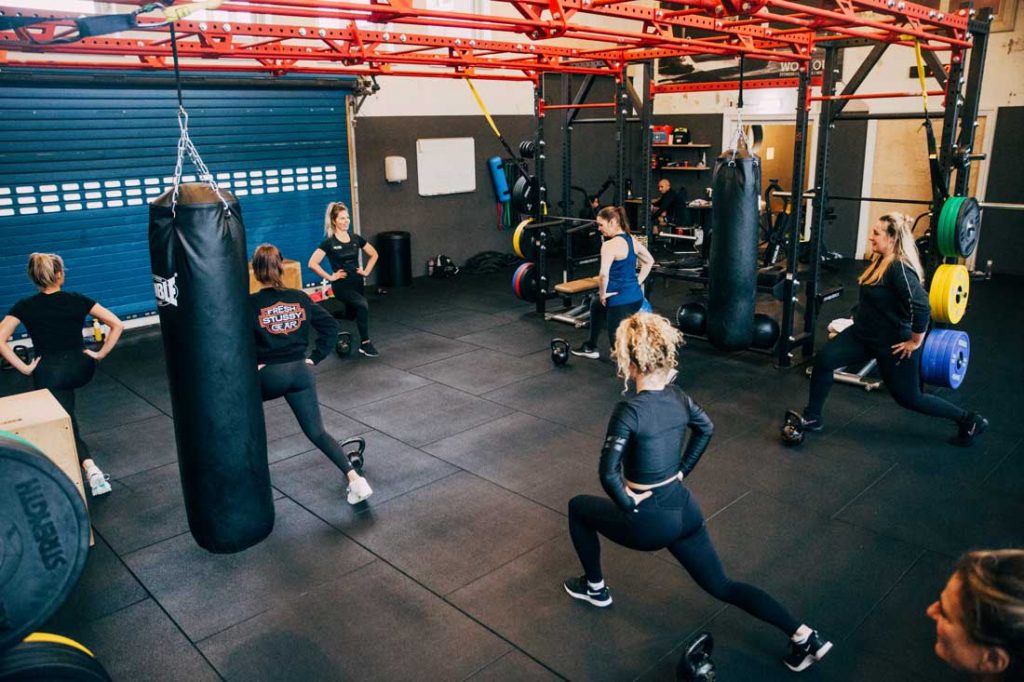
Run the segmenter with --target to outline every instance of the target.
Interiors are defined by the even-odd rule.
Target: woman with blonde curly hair
[[[1024,680],[1024,548],[970,552],[962,556],[939,598],[927,610],[927,615],[936,622],[936,654],[952,668],[970,674],[975,680],[1002,680],[1017,682]]]
[[[636,396],[617,404],[612,415],[600,457],[600,480],[608,498],[581,494],[570,501],[568,511],[571,538],[585,572],[583,576],[566,580],[563,586],[572,597],[602,608],[613,603],[601,571],[599,534],[620,545],[645,552],[667,548],[706,592],[783,631],[790,639],[790,649],[783,662],[792,670],[801,671],[823,657],[833,645],[811,628],[795,619],[780,603],[759,588],[732,580],[726,575],[712,543],[701,510],[682,482],[693,470],[709,443],[714,426],[702,409],[671,380],[675,374],[677,351],[684,339],[665,317],[639,312],[624,320],[616,331],[613,353],[621,378],[636,385]]]
[[[914,411],[952,421],[958,425],[958,432],[950,442],[967,447],[988,427],[988,421],[976,412],[970,412],[940,397],[923,393],[920,376],[920,349],[924,341],[931,314],[928,295],[922,285],[924,273],[911,231],[912,219],[902,213],[889,213],[878,219],[868,236],[873,258],[859,278],[859,300],[853,324],[835,337],[815,356],[808,402],[801,415],[790,413],[783,431],[783,439],[796,444],[801,439],[790,436],[787,430],[793,428],[799,431],[821,431],[823,427],[823,407],[833,382],[834,370],[875,359],[882,378],[897,404]]]

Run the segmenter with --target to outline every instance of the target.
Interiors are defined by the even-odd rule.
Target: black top
[[[692,471],[709,444],[713,429],[712,421],[695,402],[675,384],[670,384],[660,391],[643,391],[629,400],[618,403],[610,420],[607,433],[609,438],[624,438],[628,441],[624,450],[604,447],[600,464],[600,479],[605,492],[623,509],[631,509],[635,506],[625,491],[624,478],[638,484],[648,485],[664,481],[681,472],[686,476]],[[688,428],[692,433],[688,441],[685,436]]]
[[[657,210],[653,213],[656,217],[661,215],[665,216],[667,221],[672,222],[675,217],[676,207],[675,205],[679,198],[676,192],[671,189],[667,192],[652,200],[652,204]]]
[[[893,343],[909,340],[912,333],[921,333],[927,330],[931,312],[928,297],[914,268],[903,261],[897,261],[890,264],[878,284],[861,286],[859,292],[859,301],[854,317],[854,332],[858,338],[868,342]]]
[[[350,242],[342,242],[333,235],[319,244],[318,248],[325,252],[333,271],[344,270],[349,278],[355,276],[355,272],[359,265],[359,253],[367,242],[362,236],[349,232]]]
[[[317,364],[326,356],[337,335],[337,326],[330,314],[311,300],[305,292],[297,289],[277,289],[269,286],[249,296],[252,313],[258,364],[278,364],[305,359],[312,327],[317,331],[316,346],[309,357]]]
[[[58,291],[50,294],[39,293],[19,301],[11,308],[8,314],[23,323],[32,339],[37,355],[44,355],[48,352],[56,352],[82,349],[84,345],[82,332],[85,318],[96,304],[94,300],[81,294],[63,291]]]

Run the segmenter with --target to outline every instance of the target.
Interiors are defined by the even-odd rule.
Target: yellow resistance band
[[[501,140],[502,136],[495,123],[488,111],[483,101],[475,87],[469,78],[464,78],[485,117],[495,134]]]
[[[918,73],[919,80],[921,88],[924,112],[927,114],[928,110],[928,99],[925,75],[925,70],[920,42],[919,40],[915,40],[915,51]]]
[[[42,642],[53,643],[66,646],[80,650],[89,656],[95,658],[94,654],[86,647],[74,640],[55,634],[39,632],[35,632],[27,636],[23,641],[27,643],[34,642]]]

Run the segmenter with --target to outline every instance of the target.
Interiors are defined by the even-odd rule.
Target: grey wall
[[[1024,203],[1024,184],[1018,167],[1020,150],[1024,148],[1024,107],[1002,107],[998,109],[997,121],[985,198],[987,202],[1010,203]],[[1024,212],[989,209],[984,209],[976,267],[983,270],[987,260],[993,260],[993,272],[1019,275],[1024,275]]]
[[[511,252],[511,232],[497,230],[496,199],[486,160],[490,157],[507,155],[482,115],[478,117],[377,117],[357,118],[355,137],[360,204],[360,228],[364,237],[375,244],[375,234],[385,231],[401,230],[411,232],[413,277],[424,275],[426,258],[442,252],[461,265],[468,257],[485,250]],[[476,170],[476,191],[471,193],[423,197],[417,192],[416,139],[442,137],[471,137],[475,138]],[[517,146],[519,141],[533,135],[535,119],[531,116],[495,117],[499,129],[512,146]],[[390,155],[404,156],[407,161],[409,179],[401,184],[386,183],[384,173],[384,157]]]

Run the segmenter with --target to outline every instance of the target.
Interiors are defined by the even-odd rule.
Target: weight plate
[[[955,257],[959,255],[956,244],[956,227],[961,207],[964,201],[964,197],[951,197],[945,201],[939,214],[938,229],[938,245],[941,255],[945,257]]]
[[[921,359],[922,380],[931,385],[956,389],[960,386],[964,379],[968,368],[970,355],[970,338],[964,331],[945,329],[935,329],[927,336]]]
[[[527,262],[520,265],[516,270],[513,277],[513,290],[516,296],[521,299],[530,302],[535,302],[537,298],[537,288],[534,276],[535,263]]]
[[[520,281],[523,273],[528,269],[531,263],[521,263],[514,272],[512,280],[513,292],[516,297],[521,298]]]
[[[978,240],[981,221],[981,207],[975,198],[971,197],[963,201],[957,215],[957,220],[954,232],[955,247],[959,256],[966,258],[970,257],[975,250]]]
[[[53,463],[28,442],[7,432],[0,432],[0,602],[3,606],[4,625],[0,630],[0,652],[16,644],[30,632],[48,620],[64,601],[79,579],[85,564],[89,546],[89,520],[84,500],[66,475]]]
[[[527,231],[528,225],[532,222],[533,218],[527,218],[518,224],[513,234],[513,250],[518,257],[528,261],[533,259],[534,246],[531,235]]]
[[[933,319],[939,322],[954,324],[958,324],[965,314],[968,302],[970,285],[970,277],[966,267],[958,264],[945,264],[939,266],[935,273],[929,293],[929,297]]]

